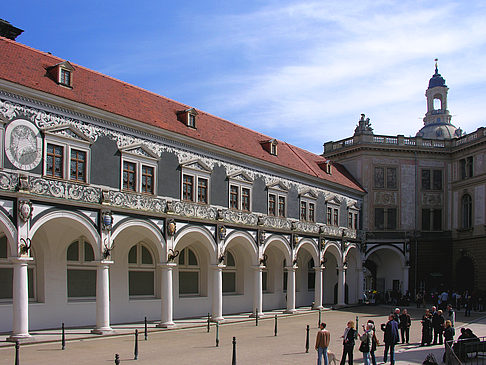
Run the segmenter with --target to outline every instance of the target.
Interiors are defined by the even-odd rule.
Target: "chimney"
[[[7,21],[2,19],[0,19],[0,36],[13,40],[14,40],[24,31],[21,29],[17,28],[12,25]]]

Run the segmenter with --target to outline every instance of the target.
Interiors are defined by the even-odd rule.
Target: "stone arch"
[[[226,238],[222,247],[222,252],[225,253],[229,246],[236,244],[245,249],[249,254],[251,261],[253,265],[258,265],[259,254],[254,239],[248,232],[242,231],[237,231],[235,230],[228,234]]]
[[[11,221],[6,214],[0,211],[0,229],[5,235],[7,239],[11,256],[18,256],[17,241],[17,229]]]
[[[85,237],[93,247],[94,250],[95,260],[101,260],[101,240],[98,232],[90,220],[83,215],[75,211],[57,210],[53,210],[39,217],[30,230],[31,237],[33,238],[39,229],[45,225],[56,220],[63,221],[76,228],[80,231],[80,235]]]
[[[390,250],[396,253],[400,259],[402,265],[405,265],[406,260],[402,250],[401,250],[395,246],[391,245],[377,245],[369,250],[366,254],[365,256],[365,260],[369,258],[372,254],[380,250]]]
[[[292,260],[292,253],[290,249],[290,244],[287,239],[279,235],[272,234],[272,235],[268,237],[265,241],[262,251],[264,253],[266,252],[269,247],[274,247],[278,249],[283,254],[285,259],[289,266],[291,264]]]
[[[339,243],[332,241],[327,241],[325,245],[323,252],[323,257],[328,251],[336,260],[338,265],[342,265],[343,261],[340,245]]]
[[[301,239],[299,243],[295,249],[295,256],[296,258],[298,254],[301,248],[302,248],[308,252],[312,257],[314,261],[315,265],[319,265],[320,261],[320,253],[319,253],[315,243],[313,240],[306,238],[302,239]]]
[[[182,249],[190,245],[190,243],[186,243],[186,238],[196,238],[196,241],[199,242],[206,248],[209,255],[211,265],[212,264],[217,264],[218,252],[216,243],[212,234],[209,230],[204,227],[191,225],[187,225],[179,230],[176,235],[174,241],[173,249],[176,250],[182,251]]]
[[[117,237],[124,232],[128,230],[142,230],[146,234],[146,238],[150,241],[154,243],[155,252],[155,257],[158,262],[166,262],[166,243],[164,238],[157,226],[148,221],[140,219],[126,219],[121,222],[115,226],[111,236],[112,244],[116,242]],[[137,241],[143,241],[145,242],[143,238]]]

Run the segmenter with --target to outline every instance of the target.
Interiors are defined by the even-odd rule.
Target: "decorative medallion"
[[[102,229],[107,231],[111,231],[113,222],[113,217],[111,211],[105,210],[107,211],[102,211],[101,215],[102,217]]]
[[[33,212],[33,209],[32,202],[27,200],[19,200],[18,205],[18,213],[19,217],[23,222],[27,222],[31,217]]]
[[[222,241],[225,239],[226,235],[226,230],[225,226],[221,225],[223,226],[219,226],[218,231],[219,240]]]
[[[6,154],[10,162],[16,167],[22,170],[28,171],[33,169],[39,165],[42,157],[42,139],[39,131],[37,127],[29,121],[21,119],[18,119],[13,121],[7,126],[5,134],[5,146]]]
[[[174,236],[176,232],[176,223],[174,219],[171,219],[167,221],[167,231],[169,236]]]

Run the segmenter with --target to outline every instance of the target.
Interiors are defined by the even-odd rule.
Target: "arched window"
[[[465,194],[462,198],[461,203],[462,223],[462,227],[463,229],[467,229],[472,227],[472,199],[470,195],[469,194]]]
[[[8,260],[10,251],[8,241],[6,236],[1,233],[0,234],[0,302],[4,301],[9,302],[13,299],[13,268],[12,263]],[[35,300],[35,260],[28,263],[28,291],[30,300]],[[32,255],[33,251],[31,248],[30,253]],[[35,257],[35,255],[31,256]]]
[[[138,243],[131,247],[128,256],[128,268],[129,280],[129,296],[146,296],[153,297],[155,292],[155,269],[153,257],[149,249],[142,243]]]
[[[308,291],[314,291],[315,289],[315,276],[314,261],[312,257],[308,262],[307,267],[307,287]]]
[[[200,273],[200,269],[197,257],[193,250],[189,248],[185,248],[180,252],[178,264],[179,268],[179,295],[199,295],[200,293],[199,277]]]
[[[71,243],[67,250],[67,294],[68,298],[84,298],[82,299],[90,298],[94,299],[96,296],[96,268],[93,264],[94,258],[93,246],[82,238]]]
[[[222,278],[222,289],[223,293],[236,293],[236,272],[237,274],[235,260],[233,254],[229,251],[227,251],[225,257],[224,264],[227,266],[223,269]]]

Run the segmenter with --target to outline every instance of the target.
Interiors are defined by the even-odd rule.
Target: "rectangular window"
[[[466,170],[466,161],[465,159],[461,159],[459,162],[460,168],[460,177],[461,179],[465,179],[467,177]]]
[[[433,182],[432,189],[435,190],[442,190],[442,185],[443,187],[442,180],[442,170],[433,170]]]
[[[275,216],[276,214],[276,195],[272,194],[269,194],[269,201],[268,214],[271,216]]]
[[[225,293],[235,293],[236,291],[236,272],[232,271],[228,272],[224,271],[222,273],[222,292]]]
[[[250,189],[246,188],[242,188],[242,210],[246,211],[250,211]]]
[[[230,208],[234,209],[238,209],[239,208],[238,199],[239,194],[239,190],[238,186],[232,185],[230,187]]]
[[[315,204],[313,203],[309,203],[309,221],[311,222],[315,222]]]
[[[266,292],[267,290],[268,292],[268,284],[267,286],[268,280],[268,272],[266,271],[262,271],[262,291]]]
[[[64,151],[63,147],[51,144],[47,144],[47,152],[46,171],[46,175],[48,176],[62,178],[64,177],[63,170],[63,159]]]
[[[393,167],[394,168],[388,168],[386,169],[387,177],[387,189],[396,189],[397,187],[397,169]]]
[[[194,128],[195,128],[196,120],[196,116],[193,114],[189,114],[188,117],[188,126]]]
[[[71,72],[67,70],[64,69],[60,69],[60,83],[67,86],[71,86]]]
[[[288,274],[287,270],[284,267],[283,276],[283,291],[286,292],[287,290]]]
[[[467,173],[467,177],[473,177],[473,156],[469,156],[471,157],[467,157],[466,161]]]
[[[129,270],[129,296],[154,296],[154,271],[133,271]]]
[[[375,172],[374,177],[374,187],[377,188],[384,188],[385,186],[385,169],[382,167],[375,167],[374,172]]]
[[[302,221],[306,221],[307,219],[307,203],[305,202],[301,202],[300,205],[301,205],[300,210],[300,218]]]
[[[286,209],[285,204],[285,197],[279,196],[279,205],[278,207],[279,211],[279,215],[280,217],[284,217],[286,216],[285,209]]]
[[[339,211],[338,209],[334,209],[333,212],[333,225],[335,226],[339,226]]]
[[[189,295],[195,295],[199,294],[199,272],[195,271],[179,271],[179,293]]]
[[[332,208],[328,207],[327,210],[327,225],[331,225],[332,223]]]
[[[385,227],[385,212],[384,208],[375,208],[375,229],[379,230],[383,230]]]
[[[81,181],[82,182],[86,182],[86,152],[78,150],[71,149],[70,164],[70,176],[71,180]]]
[[[431,181],[430,170],[426,169],[423,169],[422,172],[422,190],[428,190],[430,189]]]
[[[422,210],[422,230],[425,231],[429,231],[431,230],[430,219],[431,215],[430,214],[430,209],[425,208],[423,209]]]
[[[397,209],[395,208],[388,208],[387,211],[387,224],[386,228],[390,230],[395,230],[397,227]]]
[[[81,297],[96,297],[96,270],[90,270],[68,269],[67,272],[67,279],[68,297],[72,298]]]
[[[201,203],[207,204],[208,202],[208,180],[203,178],[198,178],[198,202]]]
[[[141,191],[144,193],[154,194],[154,168],[148,166],[142,165],[142,181]]]
[[[136,191],[137,182],[136,175],[136,164],[132,162],[130,162],[124,161],[123,166],[123,189],[131,191]]]
[[[353,213],[349,212],[348,215],[348,228],[352,229],[353,227]]]
[[[183,175],[183,200],[192,201],[193,201],[193,176],[189,175]]]
[[[442,209],[434,209],[433,212],[433,230],[436,231],[441,231],[442,229]]]
[[[307,278],[307,290],[310,291],[314,291],[315,289],[315,272],[313,269],[309,268]]]
[[[354,229],[357,230],[358,228],[358,215],[356,212],[354,215]]]

